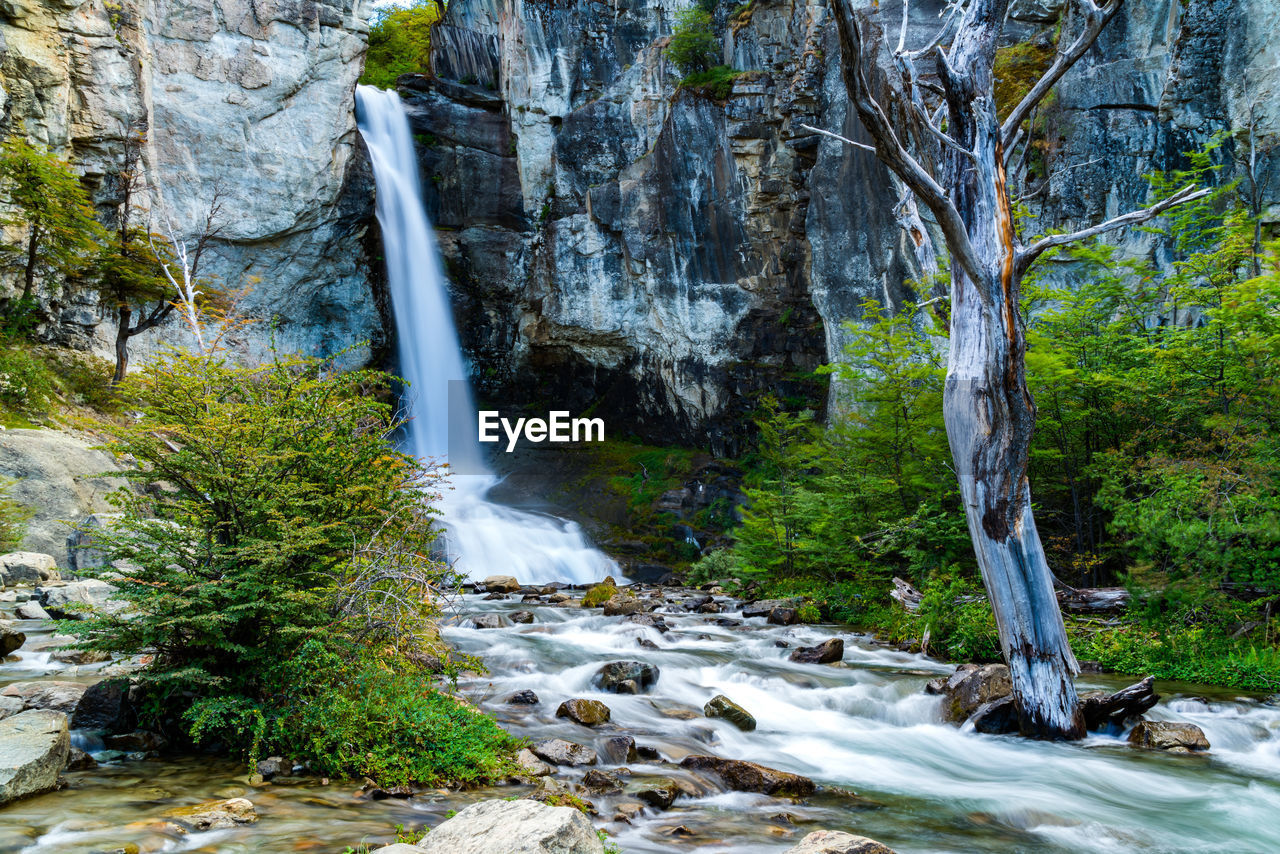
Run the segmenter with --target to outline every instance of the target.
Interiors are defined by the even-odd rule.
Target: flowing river
[[[667,634],[589,609],[467,597],[458,606],[465,612],[532,610],[534,623],[477,630],[460,614],[446,634],[462,651],[482,655],[491,672],[462,683],[462,689],[513,732],[536,740],[557,737],[596,747],[607,770],[605,741],[623,733],[658,751],[665,762],[627,762],[630,785],[656,775],[683,780],[687,791],[666,811],[647,810],[630,825],[611,821],[614,803],[629,796],[586,794],[600,809],[597,818],[625,852],[781,852],[815,828],[845,829],[878,839],[902,854],[957,852],[1280,852],[1280,708],[1194,686],[1157,686],[1168,695],[1149,717],[1192,721],[1202,727],[1213,747],[1207,755],[1175,755],[1131,749],[1120,738],[1095,736],[1080,744],[1054,744],[970,733],[939,721],[940,699],[921,692],[925,680],[953,668],[922,656],[893,651],[833,626],[774,626],[730,612],[714,615],[684,613],[672,602]],[[522,795],[532,787],[519,785],[463,793],[429,792],[406,799],[373,800],[355,782],[303,779],[251,785],[242,764],[206,757],[134,760],[118,756],[93,770],[66,773],[68,788],[7,806],[0,814],[0,851],[39,854],[100,851],[341,852],[349,844],[390,841],[394,825],[432,825],[471,800]],[[745,759],[812,777],[822,788],[803,802],[721,791],[712,779],[673,766],[689,752]],[[240,795],[253,800],[261,817],[257,825],[183,836],[161,821],[161,813],[176,806]],[[96,681],[100,667],[68,668],[35,649],[49,642],[48,627],[28,622],[29,644],[0,666],[4,683],[35,678]],[[599,665],[614,660],[650,661],[662,672],[651,693],[634,696],[603,695],[589,686]],[[599,698],[612,709],[612,721],[593,730],[553,716],[561,700],[573,697]],[[833,666],[790,663],[787,650],[835,635],[845,638],[845,660]],[[701,714],[702,704],[721,692],[751,711],[759,723],[753,733]],[[509,695],[528,688],[539,694],[537,706],[508,705]],[[1127,680],[1101,677],[1081,685],[1114,689]],[[561,769],[561,779],[581,777],[581,769]],[[77,743],[96,747],[83,733]]]

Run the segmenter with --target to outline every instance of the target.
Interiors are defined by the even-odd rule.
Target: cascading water
[[[584,583],[598,580],[618,569],[609,558],[589,545],[577,524],[492,503],[485,496],[499,479],[485,468],[478,442],[449,440],[451,422],[456,436],[475,436],[476,415],[467,388],[465,366],[452,317],[445,279],[433,233],[423,207],[412,135],[397,94],[361,85],[356,92],[358,125],[371,156],[377,191],[376,213],[381,227],[396,327],[401,374],[408,384],[406,395],[412,416],[406,441],[410,451],[424,461],[448,462],[453,473],[441,503],[447,552],[462,573],[480,577],[492,573],[511,574],[524,583],[570,582]]]

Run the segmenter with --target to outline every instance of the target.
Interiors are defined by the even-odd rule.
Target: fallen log
[[[1106,587],[1104,588],[1091,588],[1061,589],[1056,592],[1060,606],[1065,610],[1074,613],[1113,613],[1125,611],[1130,601],[1129,591],[1120,587]]]
[[[1138,717],[1154,706],[1160,698],[1154,690],[1154,676],[1147,676],[1139,682],[1109,695],[1099,692],[1087,694],[1080,698],[1082,711],[1088,731],[1122,727],[1128,719]]]

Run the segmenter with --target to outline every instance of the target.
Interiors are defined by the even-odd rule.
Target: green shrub
[[[681,81],[679,88],[699,91],[718,101],[725,101],[731,93],[733,84],[743,73],[728,66],[718,65],[707,70],[695,72],[688,75]]]
[[[691,567],[688,577],[688,583],[695,586],[725,580],[730,580],[738,578],[740,574],[740,567],[739,560],[733,549],[725,549],[716,550],[702,557]]]
[[[695,6],[676,13],[676,25],[668,45],[665,49],[665,54],[684,75],[707,72],[719,64],[721,45],[713,29],[713,19],[710,13]]]
[[[36,417],[46,414],[55,402],[56,379],[54,374],[29,346],[17,345],[0,348],[0,405],[6,412],[27,417]]]
[[[9,495],[17,481],[11,479],[0,477],[0,551],[8,552],[17,548],[25,535],[27,523],[33,515],[31,509],[15,501]]]
[[[415,459],[393,449],[388,441],[400,424],[383,390],[392,378],[370,370],[339,374],[328,361],[279,357],[263,367],[241,367],[215,357],[171,353],[128,379],[121,392],[138,419],[115,426],[111,449],[139,462],[126,476],[143,482],[164,481],[170,489],[113,494],[123,522],[94,534],[112,559],[128,559],[137,569],[113,582],[131,612],[66,623],[83,647],[111,652],[156,651],[153,663],[139,673],[150,725],[182,718],[194,738],[211,738],[251,756],[266,745],[306,759],[315,767],[398,782],[413,778],[470,780],[494,769],[478,746],[490,739],[496,755],[507,748],[495,725],[431,691],[429,676],[415,662],[444,657],[435,623],[438,592],[455,587],[458,579],[446,565],[431,559],[433,482]]]

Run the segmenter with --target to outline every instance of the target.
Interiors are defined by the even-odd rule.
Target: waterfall
[[[478,579],[490,574],[512,575],[523,583],[592,582],[618,570],[612,559],[590,546],[577,523],[499,505],[485,497],[499,479],[486,468],[476,436],[476,416],[467,381],[466,367],[453,321],[446,280],[433,233],[423,208],[415,152],[409,125],[396,92],[359,85],[356,94],[358,128],[370,152],[376,186],[376,212],[381,228],[396,330],[401,377],[406,381],[405,401],[410,413],[406,439],[407,450],[430,465],[448,461],[451,474],[441,502],[445,550],[460,572]],[[455,440],[451,449],[449,441],[451,419]]]

